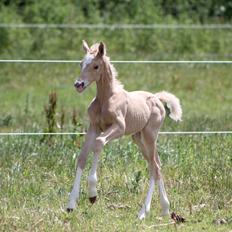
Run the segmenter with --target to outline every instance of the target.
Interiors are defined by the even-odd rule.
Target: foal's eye
[[[98,65],[95,65],[94,68],[96,71],[98,69]]]

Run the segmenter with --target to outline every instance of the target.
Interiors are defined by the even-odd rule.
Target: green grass
[[[0,160],[0,185],[1,189],[0,196],[0,223],[2,231],[140,231],[155,231],[150,226],[169,222],[169,219],[159,220],[160,208],[156,190],[153,199],[151,213],[144,221],[140,222],[136,217],[138,211],[144,199],[148,186],[148,173],[145,162],[134,144],[126,138],[108,145],[102,154],[98,172],[99,179],[98,184],[98,191],[99,197],[97,203],[91,207],[89,202],[86,189],[87,185],[86,179],[90,165],[90,158],[88,163],[82,179],[81,199],[76,210],[71,214],[65,213],[65,207],[74,177],[75,169],[75,158],[79,151],[76,146],[76,141],[81,142],[83,137],[74,138],[69,136],[64,138],[57,137],[50,145],[41,142],[38,137],[0,137]],[[231,136],[191,136],[187,137],[177,136],[161,136],[159,142],[159,151],[161,158],[167,191],[171,202],[171,210],[186,218],[186,223],[177,226],[178,231],[231,231],[232,207],[231,208],[232,182]],[[173,225],[155,228],[159,231],[176,231]],[[223,218],[231,222],[223,225],[217,225],[212,221]]]

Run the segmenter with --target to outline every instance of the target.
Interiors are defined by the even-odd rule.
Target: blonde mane
[[[108,73],[109,76],[112,81],[113,86],[115,87],[123,89],[124,87],[122,83],[117,79],[118,75],[118,73],[114,66],[113,65],[112,63],[111,65],[110,58],[111,57],[106,56],[105,55],[103,60],[105,64],[106,70],[108,67],[109,72]]]

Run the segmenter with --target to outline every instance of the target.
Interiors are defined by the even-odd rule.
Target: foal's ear
[[[106,48],[104,43],[102,42],[99,43],[98,52],[98,56],[102,57],[103,56],[106,54]]]
[[[84,40],[82,40],[82,44],[83,48],[86,53],[89,51],[89,47],[86,41]]]

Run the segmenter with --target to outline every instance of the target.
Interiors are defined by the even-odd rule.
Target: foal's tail
[[[182,110],[179,99],[174,95],[170,93],[164,91],[154,94],[165,104],[165,108],[166,106],[170,112],[169,115],[169,117],[175,121],[181,121],[182,114]]]

